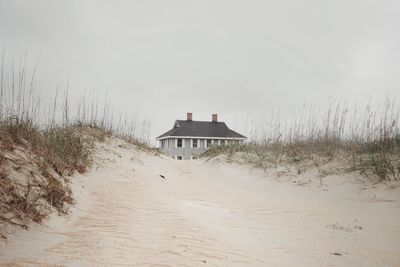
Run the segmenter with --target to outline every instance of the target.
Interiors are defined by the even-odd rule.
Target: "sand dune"
[[[34,226],[28,231],[15,230],[7,244],[0,245],[0,262],[4,265],[28,266],[33,265],[104,266],[130,266],[134,265],[169,266],[336,266],[400,266],[400,195],[398,189],[366,188],[359,182],[334,176],[326,178],[327,187],[321,188],[315,182],[300,186],[296,183],[278,181],[272,177],[266,177],[244,166],[198,161],[176,161],[139,152],[115,139],[105,144],[99,144],[96,165],[89,174],[73,177],[73,189],[77,204],[71,208],[71,213],[67,218],[54,215],[42,226]]]

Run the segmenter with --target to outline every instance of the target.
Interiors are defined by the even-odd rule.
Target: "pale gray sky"
[[[26,50],[30,58],[36,59],[40,54],[40,67],[38,75],[44,92],[54,90],[57,82],[70,80],[72,90],[78,92],[89,86],[94,86],[101,96],[108,90],[110,99],[117,109],[130,111],[138,108],[143,116],[152,121],[151,138],[171,128],[174,119],[185,118],[186,111],[192,111],[196,120],[209,120],[212,113],[220,113],[220,119],[238,127],[247,116],[254,117],[265,114],[272,110],[290,113],[305,101],[323,104],[330,98],[345,99],[351,102],[380,101],[387,96],[400,97],[400,1],[339,0],[335,1],[307,0],[264,1],[247,0],[155,1],[151,0],[129,1],[70,0],[66,1],[44,0],[0,0],[0,41],[6,48],[8,58],[17,60]]]

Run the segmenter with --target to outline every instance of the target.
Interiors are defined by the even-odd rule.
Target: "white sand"
[[[118,146],[121,142],[114,141],[101,147],[97,162],[101,164],[84,176],[73,177],[73,188],[77,203],[67,218],[54,215],[42,226],[33,226],[29,231],[17,230],[10,236],[7,244],[0,245],[0,262],[4,264],[37,265],[100,266],[139,265],[170,266],[328,266],[400,266],[400,191],[396,189],[372,188],[364,189],[361,183],[347,177],[328,177],[325,181],[328,186],[320,187],[314,182],[303,186],[250,172],[245,166],[189,161],[177,161],[151,156]],[[160,175],[165,175],[165,181]]]

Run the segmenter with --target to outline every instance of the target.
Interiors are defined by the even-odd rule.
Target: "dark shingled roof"
[[[230,130],[224,122],[219,122],[197,121],[177,120],[175,124],[174,128],[167,132],[156,138],[157,139],[170,136],[179,136],[202,137],[217,137],[238,138],[246,138],[246,137],[232,130]]]

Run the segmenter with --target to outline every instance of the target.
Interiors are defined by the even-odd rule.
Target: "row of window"
[[[171,147],[180,148],[184,148],[185,146],[184,139],[169,139],[165,140],[161,140],[160,144],[161,148],[167,148]],[[227,140],[209,139],[205,139],[205,145],[207,149],[213,145],[224,145],[235,142],[237,143],[240,141],[236,140]],[[190,147],[193,148],[200,148],[200,139],[190,139]]]
[[[179,160],[183,160],[183,156],[177,156],[172,158]],[[197,158],[197,156],[191,156],[190,159],[192,160],[196,160]]]

